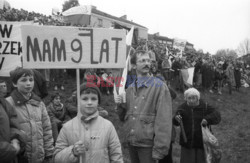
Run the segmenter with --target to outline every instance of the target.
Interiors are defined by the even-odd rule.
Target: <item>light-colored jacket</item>
[[[161,159],[168,154],[171,139],[172,129],[172,102],[170,92],[167,86],[163,81],[158,78],[154,77],[144,77],[145,82],[141,83],[135,81],[127,88],[126,93],[126,103],[121,104],[117,106],[117,112],[121,120],[124,121],[124,133],[126,133],[125,140],[127,142],[134,146],[143,147],[153,147],[152,158],[157,159]]]
[[[55,163],[74,163],[79,162],[79,158],[75,157],[72,152],[72,149],[75,143],[81,140],[83,141],[86,149],[85,155],[84,153],[83,158],[83,163],[123,163],[122,153],[121,149],[121,145],[115,129],[111,122],[99,116],[97,111],[97,115],[90,117],[88,121],[84,121],[80,120],[79,116],[77,116],[73,119],[64,124],[57,139],[54,154],[54,159]]]
[[[39,163],[43,162],[44,158],[47,157],[52,156],[54,147],[53,146],[53,142],[51,126],[50,120],[45,106],[44,104],[39,97],[34,94],[33,94],[31,99],[29,100],[25,100],[23,96],[17,91],[15,90],[11,95],[11,96],[5,99],[16,109],[18,121],[20,125],[21,130],[25,131],[28,137],[27,138],[27,142],[25,150],[26,150],[26,154],[29,160],[29,162],[34,163]]]

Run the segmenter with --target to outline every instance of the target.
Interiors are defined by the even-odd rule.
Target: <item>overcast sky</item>
[[[188,42],[193,43],[196,50],[201,49],[205,52],[209,52],[213,54],[218,50],[227,48],[232,49],[236,49],[240,42],[246,38],[250,38],[250,0],[153,0],[151,1],[139,0],[79,0],[80,5],[93,5],[97,7],[97,9],[115,16],[119,17],[123,15],[127,15],[128,20],[134,20],[132,21],[146,27],[149,29],[148,33],[152,34],[158,32],[163,36],[166,36],[170,38],[175,38],[186,39]],[[56,7],[61,11],[64,0],[6,0],[10,3],[11,7],[19,9],[22,8],[29,11],[33,11],[48,15],[51,15],[52,8]]]

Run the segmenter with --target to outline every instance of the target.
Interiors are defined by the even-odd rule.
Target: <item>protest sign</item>
[[[0,69],[0,76],[9,76],[9,72],[14,69],[18,66],[21,67],[21,58],[22,50],[21,35],[21,31],[20,29],[21,25],[25,24],[27,24],[25,25],[34,23],[30,21],[28,22],[12,22],[0,21]]]
[[[177,53],[177,57],[182,57],[182,52],[186,51],[185,50],[186,43],[187,41],[183,39],[174,38],[173,44],[173,48],[178,49],[179,49],[179,51],[181,52]]]
[[[60,27],[48,26],[33,26],[25,25],[21,27],[23,44],[23,67],[28,68],[46,69],[53,68],[59,69],[62,68],[74,69],[75,68],[125,68],[126,58],[126,35],[124,30],[113,29],[99,28]]]

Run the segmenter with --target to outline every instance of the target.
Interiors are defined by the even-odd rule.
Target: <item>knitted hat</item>
[[[84,82],[84,83],[80,85],[80,94],[84,91],[90,89],[90,90],[94,90],[94,92],[96,92],[98,96],[98,102],[100,105],[101,101],[101,93],[99,89],[96,84],[87,82]]]

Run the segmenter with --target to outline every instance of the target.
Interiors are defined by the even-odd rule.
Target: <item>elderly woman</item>
[[[186,132],[181,134],[180,138],[181,152],[181,158],[180,163],[205,163],[205,158],[203,146],[203,141],[202,136],[201,125],[208,125],[208,126],[217,124],[220,122],[221,118],[220,114],[215,108],[204,102],[204,101],[200,99],[200,94],[198,90],[194,88],[190,88],[184,92],[184,94],[185,102],[179,106],[174,117],[174,125],[179,126],[182,120],[184,129],[180,132]],[[186,136],[186,141],[184,140],[183,135],[185,134]]]

